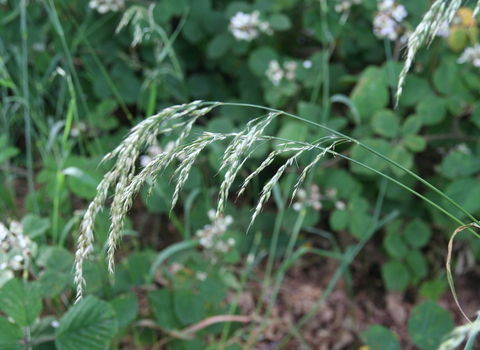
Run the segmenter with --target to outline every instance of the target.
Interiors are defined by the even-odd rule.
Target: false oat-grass
[[[406,47],[405,61],[404,66],[399,76],[396,95],[396,103],[398,104],[407,73],[410,69],[418,49],[425,43],[431,43],[440,28],[444,22],[451,23],[454,17],[458,11],[462,3],[462,0],[435,0],[423,17],[422,20],[408,39]],[[473,13],[474,18],[480,9],[480,0],[479,0]]]
[[[113,200],[110,208],[111,222],[107,242],[107,260],[110,273],[114,272],[114,255],[124,224],[125,217],[132,205],[133,198],[150,178],[152,185],[162,171],[177,159],[183,159],[177,166],[172,178],[176,184],[172,199],[172,208],[177,203],[179,195],[198,156],[208,145],[221,140],[232,138],[222,158],[222,164],[219,171],[226,171],[220,186],[218,203],[215,217],[219,219],[223,213],[231,186],[245,162],[255,150],[257,142],[280,139],[263,135],[266,127],[283,112],[277,111],[268,113],[265,117],[252,120],[246,125],[245,129],[238,132],[224,134],[205,132],[188,142],[192,127],[198,118],[206,114],[221,103],[203,103],[196,101],[191,103],[168,108],[155,115],[148,118],[133,128],[130,133],[116,149],[104,157],[103,162],[115,158],[116,162],[97,187],[97,195],[88,207],[80,226],[80,230],[75,258],[75,282],[77,286],[77,301],[82,298],[82,289],[85,282],[82,269],[83,263],[93,250],[95,216],[103,207],[110,189],[114,190]],[[303,152],[318,150],[319,154],[314,159],[303,171],[298,180],[292,198],[308,172],[328,153],[334,153],[333,149],[337,144],[352,141],[346,138],[333,134],[312,144],[287,140],[282,140],[255,171],[245,179],[240,188],[239,195],[244,192],[250,180],[271,164],[278,155],[288,152],[294,152],[265,185],[252,215],[250,226],[270,196],[273,188],[287,168],[291,166]],[[176,129],[180,132],[172,148],[154,156],[147,165],[137,173],[136,163],[142,151],[153,144],[159,135],[171,132]]]

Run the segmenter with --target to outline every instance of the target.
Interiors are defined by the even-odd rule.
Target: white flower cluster
[[[336,0],[336,3],[334,8],[337,13],[345,13],[350,11],[350,8],[354,5],[361,4],[362,2],[362,0]]]
[[[378,11],[375,16],[373,20],[373,24],[374,30],[375,35],[380,38],[387,38],[392,41],[396,40],[399,36],[399,35],[403,30],[401,23],[408,14],[404,6],[399,4],[396,4],[394,0],[382,0],[378,2]]]
[[[269,66],[265,73],[267,77],[274,85],[278,85],[283,78],[284,78],[290,81],[295,81],[295,72],[297,68],[297,63],[294,61],[288,61],[283,64],[283,70],[278,61],[273,60],[269,62]]]
[[[204,226],[204,228],[196,232],[196,236],[200,238],[200,244],[204,247],[208,249],[212,249],[217,252],[225,253],[229,251],[231,247],[235,245],[235,239],[229,238],[226,242],[220,239],[226,231],[229,225],[233,223],[233,218],[229,215],[216,219],[216,215],[215,210],[212,209],[208,211],[208,216],[212,224]]]
[[[321,193],[319,187],[315,183],[310,186],[309,192],[302,188],[299,188],[295,196],[297,200],[291,207],[296,211],[300,211],[303,206],[308,207],[312,207],[316,211],[320,211],[322,208],[322,200],[335,201],[335,207],[339,210],[345,210],[346,206],[344,202],[335,199],[337,194],[337,190],[333,188],[329,188],[325,191],[325,195]]]
[[[25,268],[27,263],[30,258],[36,251],[37,247],[36,243],[31,241],[29,237],[23,234],[23,228],[22,224],[16,221],[12,221],[8,229],[4,224],[0,222],[0,286],[8,280],[13,277],[13,271],[21,270]]]
[[[115,12],[123,8],[124,8],[124,0],[91,0],[89,3],[89,7],[93,9],[96,9],[99,13],[103,14],[110,11],[114,11]]]
[[[260,11],[254,11],[250,14],[241,12],[237,12],[230,20],[229,28],[236,40],[250,41],[258,37],[260,32],[266,33],[268,35],[272,35],[273,31],[270,26],[269,22],[261,21],[260,18]]]
[[[456,62],[462,64],[467,62],[472,64],[476,67],[480,67],[480,44],[475,44],[475,46],[466,48],[459,59]]]

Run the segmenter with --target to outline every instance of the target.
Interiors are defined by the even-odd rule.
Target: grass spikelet
[[[402,93],[402,89],[406,76],[412,65],[415,56],[419,48],[426,42],[431,42],[434,38],[440,27],[445,20],[450,23],[457,12],[461,5],[461,0],[452,0],[446,6],[444,0],[436,0],[425,14],[422,20],[408,39],[406,57],[404,66],[399,76],[396,95],[396,104],[397,104]]]

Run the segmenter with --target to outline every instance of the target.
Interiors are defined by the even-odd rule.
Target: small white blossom
[[[216,214],[215,210],[209,210],[207,214],[211,222],[211,225],[205,225],[203,229],[197,230],[196,235],[199,239],[200,245],[207,249],[213,249],[214,251],[223,253],[227,252],[233,244],[228,241],[228,245],[224,243],[221,239],[224,234],[227,230],[228,226],[232,224],[234,220],[230,215],[224,217],[216,218]]]
[[[450,32],[450,29],[449,24],[447,20],[445,20],[438,29],[436,36],[443,37],[445,38],[449,36]]]
[[[334,8],[337,13],[348,13],[353,5],[359,4],[363,1],[361,0],[336,0],[336,4],[335,4]]]
[[[206,272],[197,271],[195,275],[196,279],[200,281],[205,281],[207,277],[208,276]]]
[[[54,328],[58,328],[60,324],[57,320],[53,320],[51,323],[51,326]]]
[[[273,31],[270,27],[269,23],[264,21],[260,20],[260,11],[254,11],[250,14],[241,12],[237,12],[230,20],[229,30],[230,30],[234,37],[238,40],[250,41],[258,37],[260,32],[267,33],[265,34],[269,35],[273,34]]]
[[[267,77],[274,85],[278,85],[283,78],[285,74],[285,73],[278,62],[279,61],[273,60],[269,62],[269,66],[265,73]]]
[[[120,10],[120,9],[124,8],[125,4],[124,5],[124,0],[91,0],[89,3],[89,7],[93,9],[95,9],[101,14],[111,11],[115,12]]]
[[[377,37],[382,38],[387,38],[392,41],[396,40],[399,36],[404,30],[401,23],[405,17],[407,17],[408,13],[403,5],[396,4],[394,0],[382,0],[378,2],[378,11],[375,16],[373,20],[374,33]],[[406,37],[402,39],[406,40]]]
[[[470,63],[477,67],[480,67],[480,44],[475,44],[475,46],[466,48],[459,59],[458,58],[457,63],[463,64],[464,63]]]
[[[341,210],[342,210],[342,211],[346,209],[346,204],[342,201],[339,201],[335,202],[335,205],[336,209]]]

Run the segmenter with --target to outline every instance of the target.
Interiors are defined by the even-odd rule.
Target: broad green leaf
[[[420,130],[422,126],[422,120],[421,116],[415,114],[407,117],[403,123],[401,127],[401,134],[404,136],[412,134],[417,134]]]
[[[412,311],[411,316],[408,322],[408,331],[413,343],[423,350],[433,350],[437,349],[441,342],[442,338],[454,328],[454,324],[450,314],[433,301],[427,301],[415,306]]]
[[[223,32],[215,36],[208,44],[206,53],[208,58],[213,59],[218,59],[222,57],[227,53],[230,48],[234,43],[232,36],[227,32]]]
[[[211,92],[212,87],[211,86],[211,81],[209,76],[204,74],[193,74],[189,76],[187,83],[188,88],[192,97],[199,99],[203,99],[207,97]]]
[[[417,135],[409,134],[404,137],[404,143],[405,145],[410,151],[415,152],[421,152],[425,149],[427,144],[425,138],[422,138],[424,137]]]
[[[52,270],[49,270],[44,272],[40,275],[39,282],[42,294],[42,295],[52,298],[59,295],[69,286],[72,281],[72,276],[71,272],[64,272]]]
[[[16,324],[12,323],[6,318],[0,316],[0,348],[3,350],[24,350],[25,347],[22,342],[24,335],[22,329]]]
[[[136,319],[138,312],[138,304],[137,299],[134,293],[130,292],[129,293],[121,295],[111,301],[110,303],[114,310],[117,318],[119,327],[125,327],[127,326]]]
[[[72,254],[66,249],[62,247],[56,246],[43,246],[40,250],[36,260],[37,265],[41,267],[52,270],[56,271],[71,272],[72,267],[74,258]]]
[[[337,231],[344,230],[347,226],[349,219],[349,215],[347,210],[340,210],[336,209],[330,214],[329,219],[329,223],[332,230]]]
[[[411,170],[413,163],[413,155],[400,144],[396,144],[392,149],[389,155],[390,159],[400,165],[409,170]],[[400,177],[406,174],[405,171],[390,163],[389,166],[392,171],[396,176]]]
[[[198,284],[198,290],[201,296],[204,300],[213,304],[217,304],[221,302],[226,296],[227,290],[225,285],[222,281],[217,278],[208,276],[205,281],[200,281]]]
[[[348,228],[350,232],[355,238],[360,239],[366,234],[367,234],[370,227],[371,221],[372,220],[371,216],[366,213],[362,211],[350,211],[350,217],[348,223]]]
[[[437,91],[447,96],[456,93],[462,92],[465,88],[461,80],[460,65],[454,63],[450,61],[445,60],[439,67],[435,69],[433,76],[433,82],[435,87]]]
[[[292,25],[291,21],[289,17],[283,14],[279,13],[276,13],[271,15],[268,21],[273,29],[276,31],[285,31],[290,29]]]
[[[401,97],[399,103],[402,106],[413,106],[427,96],[433,92],[427,80],[423,78],[408,74],[405,80],[405,84],[403,88]]]
[[[447,178],[451,179],[455,179],[459,177],[464,177],[475,174],[480,171],[480,158],[471,153],[467,153],[460,151],[455,151],[450,153],[443,159],[439,169],[440,173]]]
[[[299,116],[300,117],[305,119],[308,120],[317,122],[320,121],[322,115],[322,111],[320,107],[316,104],[311,103],[303,101],[300,101],[297,106],[298,110],[297,112]]]
[[[447,112],[446,107],[446,103],[444,99],[434,95],[430,95],[425,98],[417,105],[416,110],[416,114],[420,116],[423,124],[426,125],[434,125],[439,123],[443,121],[446,116]]]
[[[294,141],[305,141],[308,133],[308,124],[296,121],[290,121],[285,123],[284,123],[278,132],[277,137],[283,140],[275,140],[274,143],[275,147],[279,147],[280,145],[285,143],[289,140]],[[286,152],[279,154],[284,157],[289,157],[293,155],[293,152]]]
[[[388,232],[384,239],[384,246],[390,256],[394,258],[399,259],[403,258],[408,252],[408,248],[404,241],[402,237],[399,233],[394,233]]]
[[[251,70],[256,76],[261,77],[265,77],[265,71],[269,68],[269,63],[273,60],[277,60],[278,56],[275,50],[268,46],[264,46],[259,48],[252,51],[249,56],[248,63]]]
[[[118,324],[113,307],[108,303],[93,296],[89,295],[69,309],[60,320],[60,325],[56,331],[56,337],[55,344],[58,350],[103,350],[109,347],[118,329]]]
[[[181,325],[175,313],[174,307],[173,298],[174,293],[166,289],[160,289],[149,294],[149,300],[154,312],[157,323],[162,327],[169,329],[179,329]]]
[[[419,292],[421,296],[431,300],[433,301],[437,301],[441,296],[447,287],[447,283],[445,280],[436,278],[432,280],[424,282],[421,286]]]
[[[409,267],[414,279],[412,283],[416,283],[427,275],[428,269],[427,262],[425,258],[419,250],[413,249],[408,252],[405,258],[405,260]]]
[[[408,285],[410,281],[410,274],[406,268],[400,261],[393,260],[383,264],[381,270],[383,279],[385,283],[387,290],[392,291],[392,290],[401,291],[405,290]]]
[[[178,319],[183,325],[187,325],[192,324],[201,320],[205,317],[204,303],[200,295],[195,294],[190,290],[179,290],[174,293],[173,297],[174,301],[174,307],[175,313]]]
[[[7,148],[3,148],[0,152],[0,164],[1,164],[8,160],[14,157],[20,153],[20,151],[18,148],[14,147],[5,147]]]
[[[352,148],[352,158],[357,161],[380,172],[384,171],[387,167],[387,163],[382,159],[368,150],[359,145],[354,145]],[[373,149],[384,155],[391,155],[392,149],[391,145],[387,141],[380,139],[365,139],[360,141],[368,147]],[[376,174],[370,170],[358,164],[350,163],[351,170],[355,173],[365,175],[376,176]]]
[[[336,189],[336,197],[343,199],[351,199],[354,194],[358,194],[362,190],[362,186],[360,182],[350,173],[344,169],[336,168],[329,168],[315,175],[315,181],[325,188],[328,189]]]
[[[195,17],[190,17],[185,23],[184,28],[183,26],[182,34],[185,38],[186,40],[192,44],[194,44],[198,43],[205,38],[205,34],[202,26],[199,19],[193,18]]]
[[[375,132],[380,135],[384,136],[388,138],[394,138],[398,135],[400,127],[399,124],[399,119],[397,115],[393,111],[389,110],[380,110],[374,114],[372,119],[371,124]]]
[[[480,201],[477,199],[480,198],[480,182],[473,178],[463,178],[452,181],[446,188],[444,193],[468,212],[473,215],[479,211],[480,211]],[[466,215],[444,199],[442,199],[445,209],[455,216],[460,219],[464,218]]]
[[[414,248],[421,248],[425,246],[429,241],[431,235],[431,231],[429,227],[422,221],[417,219],[410,222],[405,226],[404,233],[405,240]]]
[[[5,314],[13,319],[19,326],[24,327],[32,324],[39,315],[42,307],[40,285],[36,282],[28,282],[17,279],[12,279],[5,283],[0,291],[0,308]]]
[[[23,226],[23,234],[28,236],[33,239],[44,234],[50,227],[50,218],[42,218],[35,214],[28,214],[23,217],[21,221]]]
[[[367,345],[369,350],[401,350],[400,345],[398,340],[396,336],[389,330],[383,326],[379,325],[372,325],[361,333],[361,338],[363,342]]]
[[[384,79],[378,79],[381,74],[381,69],[371,66],[370,66],[364,70],[357,84],[353,90],[350,97],[357,109],[362,119],[366,120],[371,119],[375,112],[386,107],[389,98],[387,85]]]

